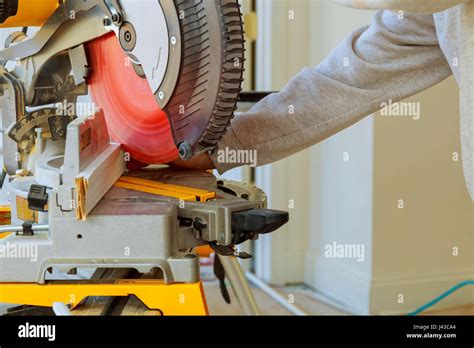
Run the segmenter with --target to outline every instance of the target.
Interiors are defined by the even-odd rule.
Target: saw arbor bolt
[[[179,144],[179,154],[180,158],[184,160],[188,160],[192,158],[193,156],[192,146],[188,142],[184,141]]]
[[[124,51],[129,52],[130,52],[135,48],[136,42],[136,32],[134,27],[130,22],[126,22],[120,27],[119,34],[119,40],[122,47]]]

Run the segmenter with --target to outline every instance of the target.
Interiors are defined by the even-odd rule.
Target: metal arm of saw
[[[172,92],[177,81],[179,72],[176,66],[169,65],[168,61],[181,61],[181,44],[178,18],[173,3],[167,0],[138,2],[134,0],[65,0],[58,8],[34,37],[25,40],[14,44],[0,52],[0,62],[23,60],[42,53],[55,34],[63,30],[65,26],[74,27],[74,32],[69,34],[67,38],[62,40],[68,43],[68,49],[97,38],[113,31],[116,35],[124,51],[133,63],[141,66],[160,107],[164,108],[171,97]],[[94,24],[87,23],[87,27],[80,26],[88,21],[76,21],[80,17],[90,17],[95,19]],[[71,37],[78,39],[71,42]],[[61,40],[55,37],[54,42]]]
[[[25,41],[0,51],[0,61],[7,61],[21,60],[32,56],[40,52],[52,37],[66,21],[75,20],[77,15],[81,15],[80,12],[88,12],[97,6],[101,8],[103,16],[108,16],[116,18],[120,18],[117,24],[123,19],[123,14],[117,0],[87,0],[81,1],[67,0],[60,5],[35,36]],[[90,41],[96,37],[90,37]],[[107,6],[106,2],[111,4]]]
[[[72,0],[66,0],[65,3],[66,8],[69,13],[76,13],[82,11],[87,11],[91,9],[96,6],[100,7],[104,15],[111,19],[114,25],[118,26],[122,24],[124,19],[124,14],[121,6],[118,0],[86,0],[82,1]]]

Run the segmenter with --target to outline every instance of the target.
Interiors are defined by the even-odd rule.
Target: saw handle
[[[240,244],[249,239],[251,239],[260,234],[267,234],[275,231],[285,224],[289,221],[289,213],[285,211],[266,209],[254,209],[232,213],[232,221],[233,243],[234,245]]]

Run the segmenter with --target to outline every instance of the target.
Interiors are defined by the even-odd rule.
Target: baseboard
[[[350,313],[358,315],[376,314],[385,315],[401,315],[410,313],[443,293],[462,281],[473,279],[472,271],[468,270],[434,273],[410,277],[390,276],[384,275],[383,279],[372,278],[334,259],[329,260],[321,256],[311,255],[306,258],[305,283],[323,294],[332,300],[341,303]],[[434,306],[429,310],[438,310],[466,305],[474,304],[474,286],[468,285],[452,294]],[[398,296],[403,294],[403,298]]]
[[[361,314],[359,315],[369,314],[370,306],[370,291],[371,281],[365,275],[350,268],[334,259],[329,260],[319,255],[308,253],[306,258],[305,277],[305,283],[320,292],[325,296],[334,301],[341,303],[347,311],[353,314]]]
[[[410,277],[395,279],[385,279],[381,281],[373,279],[371,289],[371,299],[370,312],[373,314],[390,315],[398,315],[410,313],[439,296],[454,286],[466,280],[473,280],[473,276],[472,271],[454,271],[451,273],[433,273],[428,275],[424,275],[416,278]],[[468,285],[453,293],[435,305],[426,310],[428,311],[439,310],[474,304],[474,285]],[[403,303],[399,303],[400,295],[403,295]]]

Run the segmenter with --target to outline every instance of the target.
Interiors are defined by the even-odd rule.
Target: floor
[[[427,312],[426,315],[465,315],[474,316],[474,305],[470,305],[472,306],[466,306],[449,309]]]
[[[241,309],[239,304],[233,294],[231,290],[229,292],[231,296],[231,304],[226,304],[221,295],[217,281],[206,281],[204,284],[204,289],[208,303],[209,311],[211,315],[240,315],[244,314]],[[300,290],[295,291],[290,288],[287,289],[277,289],[282,293],[290,294],[294,296],[294,304],[309,313],[316,315],[320,314],[331,315],[345,315],[349,314],[342,311],[315,300]],[[260,290],[255,288],[252,288],[256,300],[263,315],[291,315],[291,313]]]
[[[351,314],[339,308],[326,304],[321,301],[316,299],[311,295],[311,291],[306,290],[302,287],[290,287],[286,288],[279,288],[277,289],[281,294],[286,295],[290,294],[294,296],[294,304],[298,306],[310,315],[349,315]],[[204,288],[208,303],[209,311],[211,315],[242,315],[243,313],[236,299],[230,290],[231,299],[231,305],[225,303],[220,294],[218,283],[213,280],[204,281]],[[252,288],[258,304],[263,315],[292,315],[287,310],[259,289]],[[474,305],[428,312],[423,315],[474,315]]]

